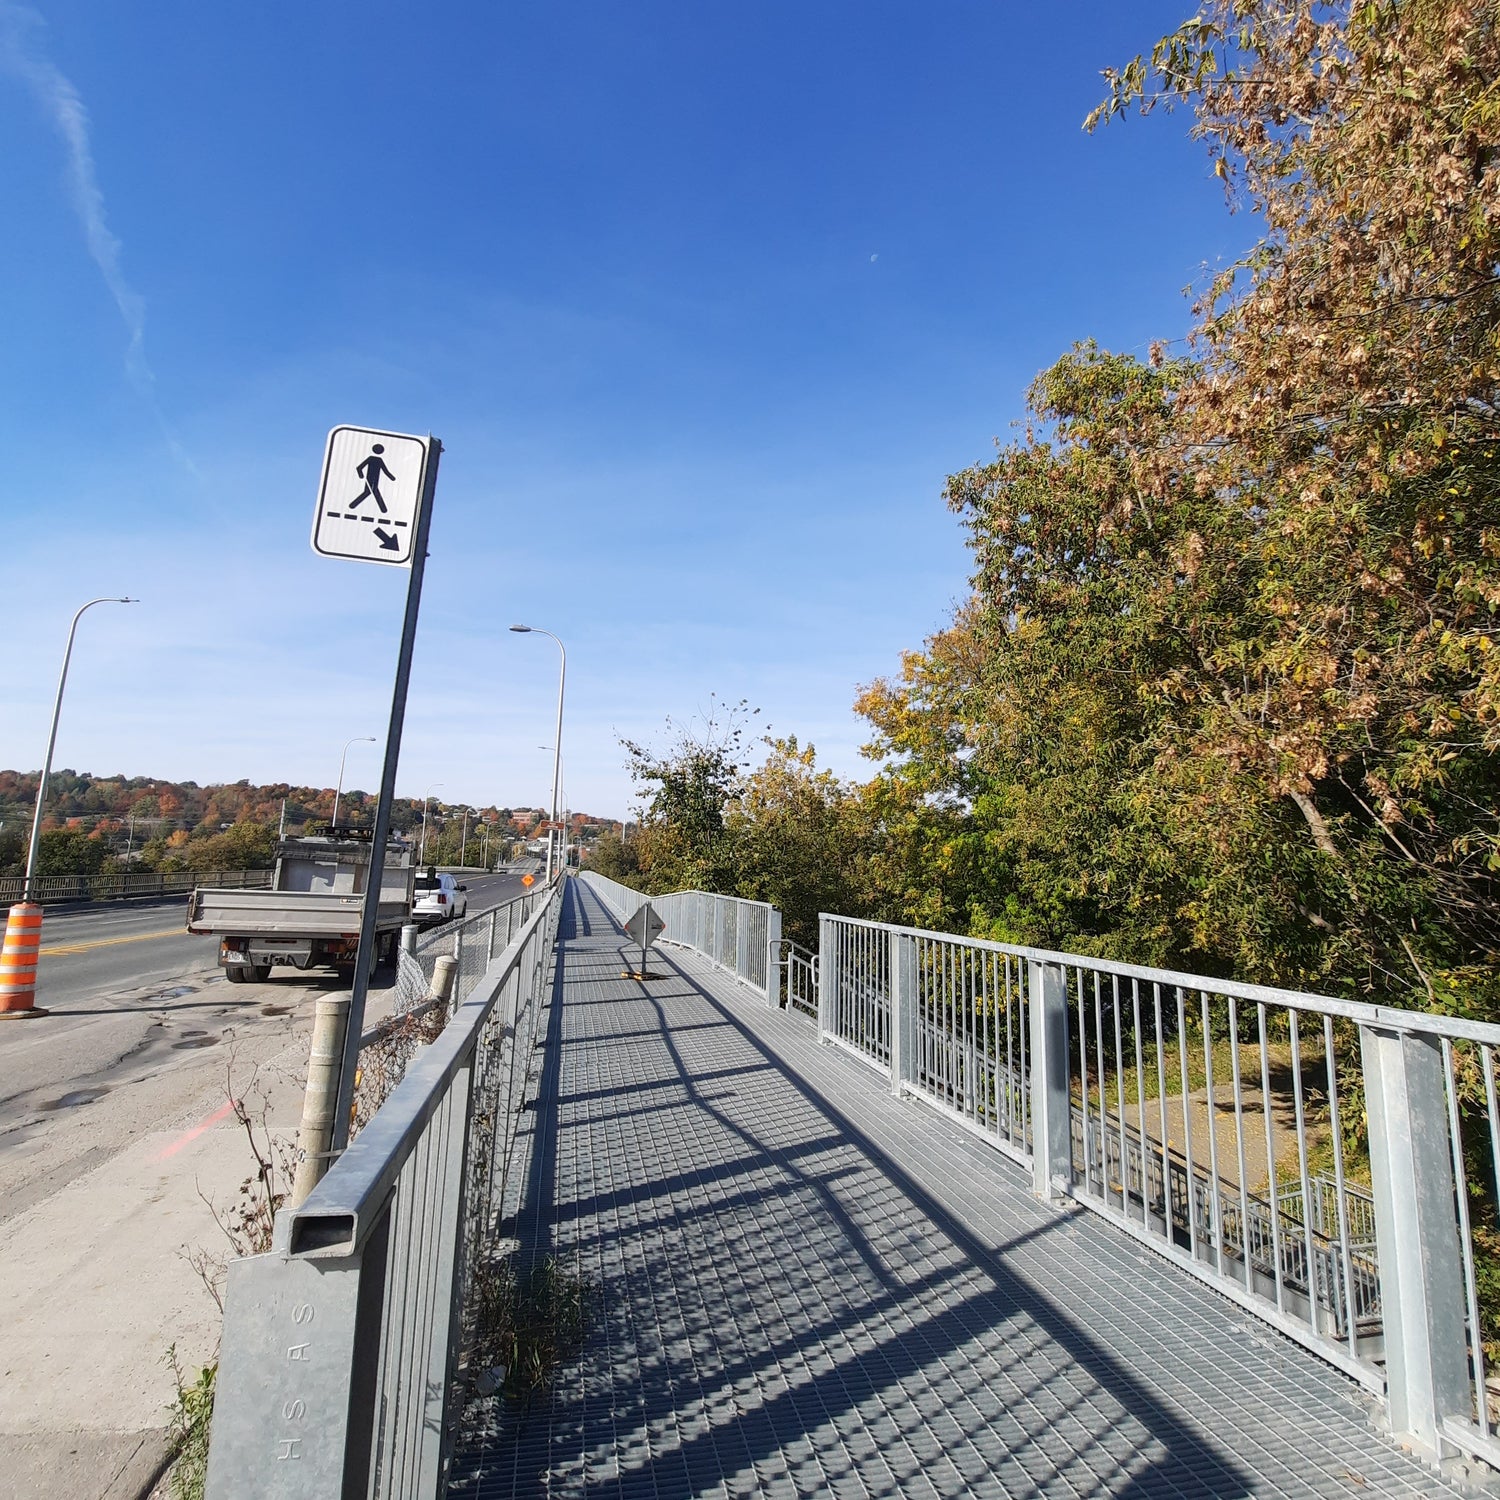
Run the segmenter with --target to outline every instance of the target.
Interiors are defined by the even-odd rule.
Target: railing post
[[[1030,1076],[1034,1194],[1044,1199],[1052,1199],[1071,1183],[1072,1167],[1070,1120],[1067,989],[1065,971],[1058,965],[1029,961]]]
[[[443,1492],[443,1479],[449,1454],[445,1449],[451,1438],[448,1407],[458,1353],[458,1337],[463,1288],[459,1270],[462,1262],[465,1219],[465,1168],[470,1124],[473,1059],[452,1082],[445,1103],[447,1118],[445,1159],[441,1159],[435,1200],[429,1200],[427,1221],[422,1227],[424,1259],[431,1258],[434,1291],[427,1371],[423,1388],[426,1411],[421,1426],[415,1494],[434,1497]]]
[[[917,991],[916,959],[917,955],[916,939],[909,934],[894,931],[889,935],[891,988],[890,1011],[890,1086],[892,1094],[899,1096],[916,1081]]]
[[[492,961],[496,955],[495,940],[497,928],[498,914],[497,910],[492,910],[489,915],[487,946],[487,961]]]
[[[364,1492],[364,1485],[349,1486],[347,1468],[362,1478],[367,1473],[377,1351],[363,1333],[372,1317],[378,1322],[384,1281],[387,1219],[352,1257],[287,1257],[281,1250],[229,1262],[220,1355],[205,1493],[209,1500],[256,1500],[268,1494],[299,1500]]]
[[[820,1042],[830,1042],[837,1033],[839,967],[836,948],[838,928],[834,919],[819,913],[819,959],[817,1007],[818,1038]]]
[[[1387,1378],[1387,1410],[1392,1432],[1440,1458],[1456,1450],[1442,1435],[1443,1419],[1450,1414],[1469,1415],[1470,1401],[1463,1265],[1455,1212],[1455,1181],[1449,1135],[1445,1067],[1439,1038],[1364,1027],[1361,1036]]]
[[[782,920],[780,911],[774,907],[769,907],[767,919],[766,976],[766,993],[769,1009],[780,1010],[782,1002],[781,964]]]
[[[724,944],[724,903],[722,898],[715,896],[713,900],[714,915],[713,920],[713,946],[710,956],[714,962],[722,965]]]
[[[749,979],[749,966],[748,962],[749,938],[746,907],[742,904],[736,906],[736,919],[735,930],[736,934],[735,971],[737,977],[743,980]]]

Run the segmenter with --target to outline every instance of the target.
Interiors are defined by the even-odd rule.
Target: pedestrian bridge
[[[1470,1135],[1494,1134],[1493,1028],[1412,1029],[1411,1017],[1213,981],[1193,989],[1144,970],[825,917],[817,961],[782,942],[770,908],[692,893],[657,899],[668,929],[644,977],[620,922],[642,897],[586,876],[529,918],[310,1200],[279,1223],[276,1251],[232,1267],[208,1496],[271,1496],[1163,1495],[1459,1495],[1491,1483],[1483,1267],[1469,1219]],[[551,1257],[584,1283],[588,1318],[581,1353],[528,1405],[492,1390],[473,1288],[498,1252]],[[1370,1112],[1368,1164],[1345,1159],[1339,1105]]]

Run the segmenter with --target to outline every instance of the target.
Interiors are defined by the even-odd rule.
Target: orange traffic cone
[[[0,1019],[46,1016],[46,1011],[35,1006],[36,974],[42,924],[42,907],[23,902],[10,907],[0,959]]]

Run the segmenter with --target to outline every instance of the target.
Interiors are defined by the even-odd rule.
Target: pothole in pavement
[[[288,1005],[280,1005],[268,1004],[260,1007],[260,1014],[267,1016],[277,1016],[291,1014],[292,1007]]]
[[[209,1047],[217,1044],[218,1038],[207,1034],[201,1031],[190,1031],[182,1034],[180,1039],[171,1044],[174,1050],[192,1049]]]
[[[89,1104],[108,1094],[111,1090],[107,1087],[92,1087],[69,1092],[54,1100],[43,1101],[36,1107],[48,1111],[55,1111]]]
[[[160,991],[152,998],[163,999],[173,999],[188,995],[198,993],[198,986],[184,985]]]

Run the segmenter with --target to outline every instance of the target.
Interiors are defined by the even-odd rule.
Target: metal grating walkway
[[[581,1363],[527,1410],[497,1402],[488,1428],[459,1455],[451,1493],[483,1497],[916,1496],[1416,1496],[1466,1493],[1406,1456],[1372,1428],[1374,1405],[1346,1378],[1085,1211],[1053,1209],[1034,1200],[1021,1171],[928,1107],[889,1096],[882,1078],[839,1050],[819,1046],[809,1022],[777,1012],[693,955],[656,949],[651,983],[621,979],[627,944],[599,899],[574,880],[565,909],[544,1066],[514,1210],[523,1253],[554,1253],[590,1284],[590,1333]]]

